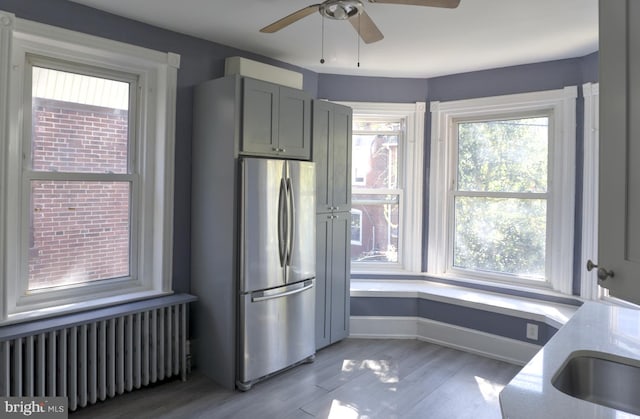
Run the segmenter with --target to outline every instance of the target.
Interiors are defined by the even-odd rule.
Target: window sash
[[[98,173],[78,171],[69,172],[34,170],[32,158],[23,160],[23,215],[22,238],[20,290],[24,293],[45,293],[60,289],[66,289],[89,285],[94,281],[79,281],[66,285],[58,285],[33,289],[30,280],[31,253],[30,245],[31,223],[26,221],[31,218],[32,186],[34,181],[59,181],[101,183],[129,183],[128,218],[128,275],[105,278],[98,282],[112,281],[137,281],[137,255],[138,231],[135,220],[139,205],[139,179],[134,151],[138,143],[136,135],[137,118],[139,114],[137,108],[138,76],[131,74],[114,71],[104,68],[48,58],[40,55],[26,54],[26,64],[24,68],[24,78],[25,92],[23,100],[26,105],[34,100],[33,83],[33,67],[55,70],[71,74],[76,74],[127,83],[129,87],[128,101],[126,174],[116,173]],[[34,143],[34,127],[33,112],[24,112],[23,147],[26,156],[32,156],[32,147]]]
[[[538,287],[549,287],[567,294],[572,292],[573,251],[573,230],[575,175],[575,105],[577,94],[577,86],[570,86],[563,89],[445,102],[431,102],[432,117],[429,228],[427,260],[427,272],[432,275],[441,275],[461,280],[484,280]],[[514,116],[549,116],[549,155],[548,166],[549,180],[546,198],[547,204],[547,264],[544,283],[505,276],[465,272],[452,267],[452,238],[453,224],[452,203],[455,196],[464,196],[468,192],[456,190],[456,174],[457,144],[456,122],[461,121],[478,121],[499,119]]]
[[[398,138],[397,153],[397,171],[396,175],[397,177],[396,182],[398,189],[403,189],[406,183],[404,179],[406,175],[405,172],[405,151],[406,131],[371,131],[359,130],[361,131],[352,130],[352,137],[355,137],[359,135],[367,136],[371,135],[394,136]],[[352,194],[363,190],[372,189],[374,188],[361,188],[361,185],[366,185],[366,181],[360,182],[355,181],[356,177],[352,175]],[[367,119],[358,116],[353,119],[365,120]],[[375,118],[376,121],[382,120],[382,118]],[[403,121],[401,125],[405,126],[406,125]],[[355,175],[355,167],[353,170]]]
[[[403,214],[404,206],[403,199],[404,191],[400,189],[358,189],[356,192],[355,188],[352,192],[352,206],[363,205],[397,205],[398,217],[397,240],[398,245],[396,250],[397,254],[397,259],[395,262],[391,261],[380,261],[372,262],[352,260],[352,263],[362,267],[374,268],[377,267],[388,267],[401,268],[403,264],[403,252],[405,251],[404,236],[405,227],[403,223]],[[366,199],[358,198],[359,195],[375,195],[383,197],[395,195],[396,199]],[[360,246],[363,241],[362,223],[360,229]],[[353,207],[352,211],[362,211]],[[365,219],[361,215],[361,220]],[[387,234],[391,234],[389,231]]]
[[[138,107],[139,75],[117,71],[102,67],[90,66],[79,62],[75,63],[49,57],[27,53],[25,58],[26,62],[24,76],[25,91],[23,101],[30,104],[34,98],[32,90],[33,82],[32,78],[34,66],[70,73],[112,80],[129,84],[129,95],[127,130],[128,128],[127,174],[137,173],[136,150],[138,142],[137,138],[140,113]],[[33,112],[24,112],[23,149],[26,156],[32,156],[32,142]],[[31,158],[25,162],[24,170],[33,172]],[[72,172],[76,173],[87,173],[85,172]]]
[[[362,136],[380,135],[381,136],[394,136],[398,138],[396,162],[397,166],[395,175],[397,188],[371,188],[361,187],[362,183],[356,182],[352,182],[352,205],[379,205],[384,204],[397,205],[398,209],[397,246],[396,250],[397,254],[396,261],[381,261],[371,262],[352,260],[352,264],[364,269],[376,269],[380,267],[392,267],[395,269],[399,269],[403,267],[403,254],[405,245],[404,236],[404,231],[406,227],[403,220],[403,204],[402,200],[404,180],[406,175],[404,171],[405,130],[358,130],[354,129],[352,133],[354,137],[361,135]],[[406,127],[405,118],[376,116],[378,117],[364,117],[359,115],[354,117],[354,127],[358,121],[392,122],[399,123],[402,127]],[[397,196],[397,199],[393,200],[358,199],[358,196],[365,195],[392,196]],[[360,245],[362,245],[362,226],[361,224],[360,237]]]
[[[473,118],[464,118],[454,119],[451,137],[452,161],[450,168],[450,174],[452,189],[449,194],[447,209],[450,221],[448,228],[448,233],[446,249],[446,268],[449,272],[486,279],[490,278],[509,281],[526,283],[531,281],[537,284],[544,282],[537,278],[510,272],[489,271],[485,270],[461,267],[455,264],[455,251],[457,235],[456,231],[457,221],[455,215],[456,211],[455,204],[458,197],[533,200],[544,200],[548,202],[551,196],[550,187],[553,176],[551,161],[553,157],[552,114],[547,109],[542,109],[531,112],[512,112],[496,114],[488,114]],[[460,189],[458,179],[460,163],[459,148],[459,125],[466,123],[489,123],[495,121],[518,120],[545,117],[549,119],[549,126],[547,130],[547,183],[546,192],[481,191],[476,191]],[[545,279],[549,270],[549,261],[550,237],[548,233],[549,225],[549,212],[547,203],[547,217],[545,239]]]

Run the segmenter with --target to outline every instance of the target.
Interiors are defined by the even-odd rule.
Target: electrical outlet
[[[527,323],[526,328],[526,337],[529,339],[534,340],[538,340],[538,325],[530,323]]]

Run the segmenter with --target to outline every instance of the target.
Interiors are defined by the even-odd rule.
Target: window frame
[[[573,255],[575,196],[575,148],[576,136],[575,121],[577,86],[570,86],[562,89],[442,102],[435,101],[430,104],[432,116],[431,149],[431,166],[429,196],[429,225],[427,259],[427,274],[463,280],[508,284],[537,288],[553,289],[566,294],[572,294],[573,278]],[[451,205],[453,190],[456,144],[454,123],[459,120],[485,119],[509,115],[510,117],[532,115],[541,112],[550,112],[549,174],[547,216],[547,235],[545,281],[537,281],[502,275],[492,275],[453,268],[453,245],[452,231],[453,217]]]
[[[2,290],[0,324],[15,322],[171,293],[173,230],[173,189],[177,74],[180,58],[177,54],[161,52],[17,18],[12,14],[0,11],[0,57],[9,57],[0,68],[0,91],[7,91],[7,103],[0,103],[0,118],[10,122],[0,134],[1,157],[4,167],[0,174],[7,186],[0,194],[3,231],[1,254]],[[102,281],[59,287],[41,292],[27,292],[28,274],[25,270],[25,256],[30,200],[30,195],[27,191],[31,176],[26,142],[31,141],[30,116],[22,114],[21,109],[31,109],[31,104],[24,103],[31,90],[29,57],[37,57],[38,62],[50,62],[72,67],[90,69],[103,74],[125,74],[135,78],[138,84],[135,94],[136,110],[129,116],[137,122],[130,128],[137,139],[128,165],[134,167],[130,207],[130,228],[137,231],[132,232],[131,253],[137,255],[138,263],[133,260],[130,270],[131,278]],[[101,179],[99,174],[88,178]]]
[[[398,158],[397,164],[396,183],[396,188],[363,188],[353,189],[354,185],[358,186],[360,184],[352,181],[352,188],[351,192],[352,202],[352,206],[355,204],[390,205],[394,204],[398,206],[398,235],[399,249],[397,249],[397,262],[382,261],[378,262],[371,262],[351,261],[361,266],[373,269],[378,266],[389,267],[402,266],[404,248],[403,243],[404,230],[401,227],[404,221],[403,216],[404,203],[403,192],[404,180],[407,174],[403,172],[404,163],[403,163],[406,138],[406,118],[393,115],[379,115],[373,116],[356,115],[354,118],[354,126],[356,120],[383,121],[399,121],[404,127],[397,131],[391,130],[387,131],[365,130],[354,130],[352,135],[369,136],[387,135],[394,136],[398,139],[397,150],[396,154]],[[355,195],[376,195],[381,197],[390,196],[397,196],[397,201],[383,199],[377,200],[374,199],[369,202],[356,202]],[[391,229],[389,228],[387,234],[390,239],[391,236]],[[352,151],[352,156],[356,154]]]
[[[140,163],[137,159],[138,132],[136,128],[140,115],[137,104],[138,96],[138,77],[132,74],[119,72],[56,60],[48,57],[35,56],[27,53],[25,59],[23,104],[27,104],[33,101],[32,81],[33,67],[45,68],[70,73],[75,73],[122,82],[129,83],[128,124],[127,173],[106,173],[67,171],[42,171],[33,169],[31,159],[24,157],[22,168],[23,179],[21,192],[25,211],[31,208],[31,181],[104,182],[126,182],[130,183],[129,196],[129,276],[120,278],[108,278],[103,281],[117,281],[122,286],[131,286],[136,275],[133,271],[138,264],[139,230],[136,219],[133,215],[139,213],[140,199]],[[30,246],[22,246],[21,267],[20,294],[24,296],[28,295],[47,294],[66,288],[79,287],[80,283],[67,286],[29,290],[28,272]],[[24,156],[32,156],[33,131],[33,112],[24,112],[22,147]],[[22,243],[26,243],[30,236],[30,226],[22,222]],[[98,283],[91,284],[87,282],[87,287]]]
[[[554,141],[553,134],[553,116],[549,109],[524,112],[520,111],[515,113],[484,114],[480,117],[466,118],[457,118],[452,120],[451,132],[452,149],[451,166],[449,175],[451,179],[451,188],[448,199],[447,210],[449,214],[455,214],[455,201],[457,197],[475,197],[521,199],[542,199],[548,203],[550,197],[548,184],[546,192],[519,192],[493,191],[489,192],[461,191],[457,186],[459,167],[459,124],[464,123],[500,121],[518,119],[525,119],[539,117],[547,117],[549,122],[548,135],[548,156],[553,155],[553,145]],[[494,279],[498,278],[507,282],[514,281],[526,284],[530,282],[529,280],[521,281],[517,275],[497,272],[479,271],[455,266],[453,248],[447,255],[447,265],[449,272],[457,276],[472,276],[484,279]],[[449,216],[447,243],[455,244],[455,216]],[[548,247],[545,251],[545,259],[550,256]],[[547,162],[547,169],[550,173],[550,166],[551,157]],[[549,241],[549,232],[547,230],[545,244]],[[550,174],[547,180],[550,184]],[[545,279],[549,273],[545,272]]]
[[[422,258],[423,180],[424,134],[426,107],[426,102],[406,103],[350,102],[338,102],[353,109],[354,120],[359,116],[365,118],[382,117],[401,118],[405,120],[405,130],[403,143],[400,147],[401,159],[399,163],[399,175],[402,179],[399,198],[401,206],[399,216],[400,227],[398,232],[400,243],[398,257],[398,262],[373,263],[351,262],[351,272],[357,274],[390,273],[394,274],[411,273],[420,273],[422,269]],[[358,193],[367,193],[364,188]],[[376,194],[383,191],[376,189]]]

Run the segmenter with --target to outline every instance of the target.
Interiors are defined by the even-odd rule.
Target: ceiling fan
[[[331,19],[340,20],[348,20],[365,43],[372,43],[383,39],[383,35],[364,9],[364,5],[362,1],[358,0],[327,0],[321,3],[308,6],[290,14],[261,29],[260,32],[267,33],[271,33],[276,32],[309,15],[317,11],[323,16]],[[369,3],[379,3],[422,6],[445,8],[457,8],[461,0],[368,0]]]

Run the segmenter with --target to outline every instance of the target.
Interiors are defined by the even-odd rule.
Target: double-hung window
[[[8,93],[0,108],[8,127],[0,135],[3,162],[1,176],[8,188],[1,190],[2,254],[0,261],[3,287],[1,323],[158,295],[171,291],[171,269],[175,95],[179,56],[133,46],[19,19],[10,14],[0,12],[4,27],[0,44],[0,90]]]
[[[352,187],[352,236],[358,235],[359,239],[351,244],[351,259],[356,262],[371,262],[398,263],[399,259],[400,217],[403,204],[403,194],[399,164],[401,160],[405,120],[394,118],[369,118],[355,116],[353,130]],[[353,223],[353,216],[357,217],[358,223]]]
[[[571,293],[572,282],[575,172],[575,107],[576,87],[561,90],[457,101],[432,103],[432,142],[429,229],[428,272],[460,278],[499,281],[532,286],[547,286],[566,293]]]
[[[451,195],[447,204],[452,216],[451,234],[452,248],[450,265],[452,269],[479,273],[512,275],[533,280],[545,280],[545,269],[547,225],[549,140],[550,116],[547,111],[539,114],[522,113],[511,117],[496,117],[479,120],[460,119],[453,122],[453,137],[458,146],[454,148]]]
[[[22,195],[28,201],[29,225],[23,238],[26,267],[28,292],[114,279],[130,278],[136,257],[137,230],[132,227],[139,187],[139,175],[134,164],[137,78],[130,74],[107,72],[97,68],[82,67],[75,64],[28,56],[26,70],[25,103],[31,102],[31,112],[24,115],[25,123]]]
[[[422,173],[422,166],[425,104],[360,103],[346,103],[353,108],[352,151],[352,173],[351,252],[352,272],[382,273],[386,271],[421,272],[422,181],[421,176],[414,176],[413,173]]]

